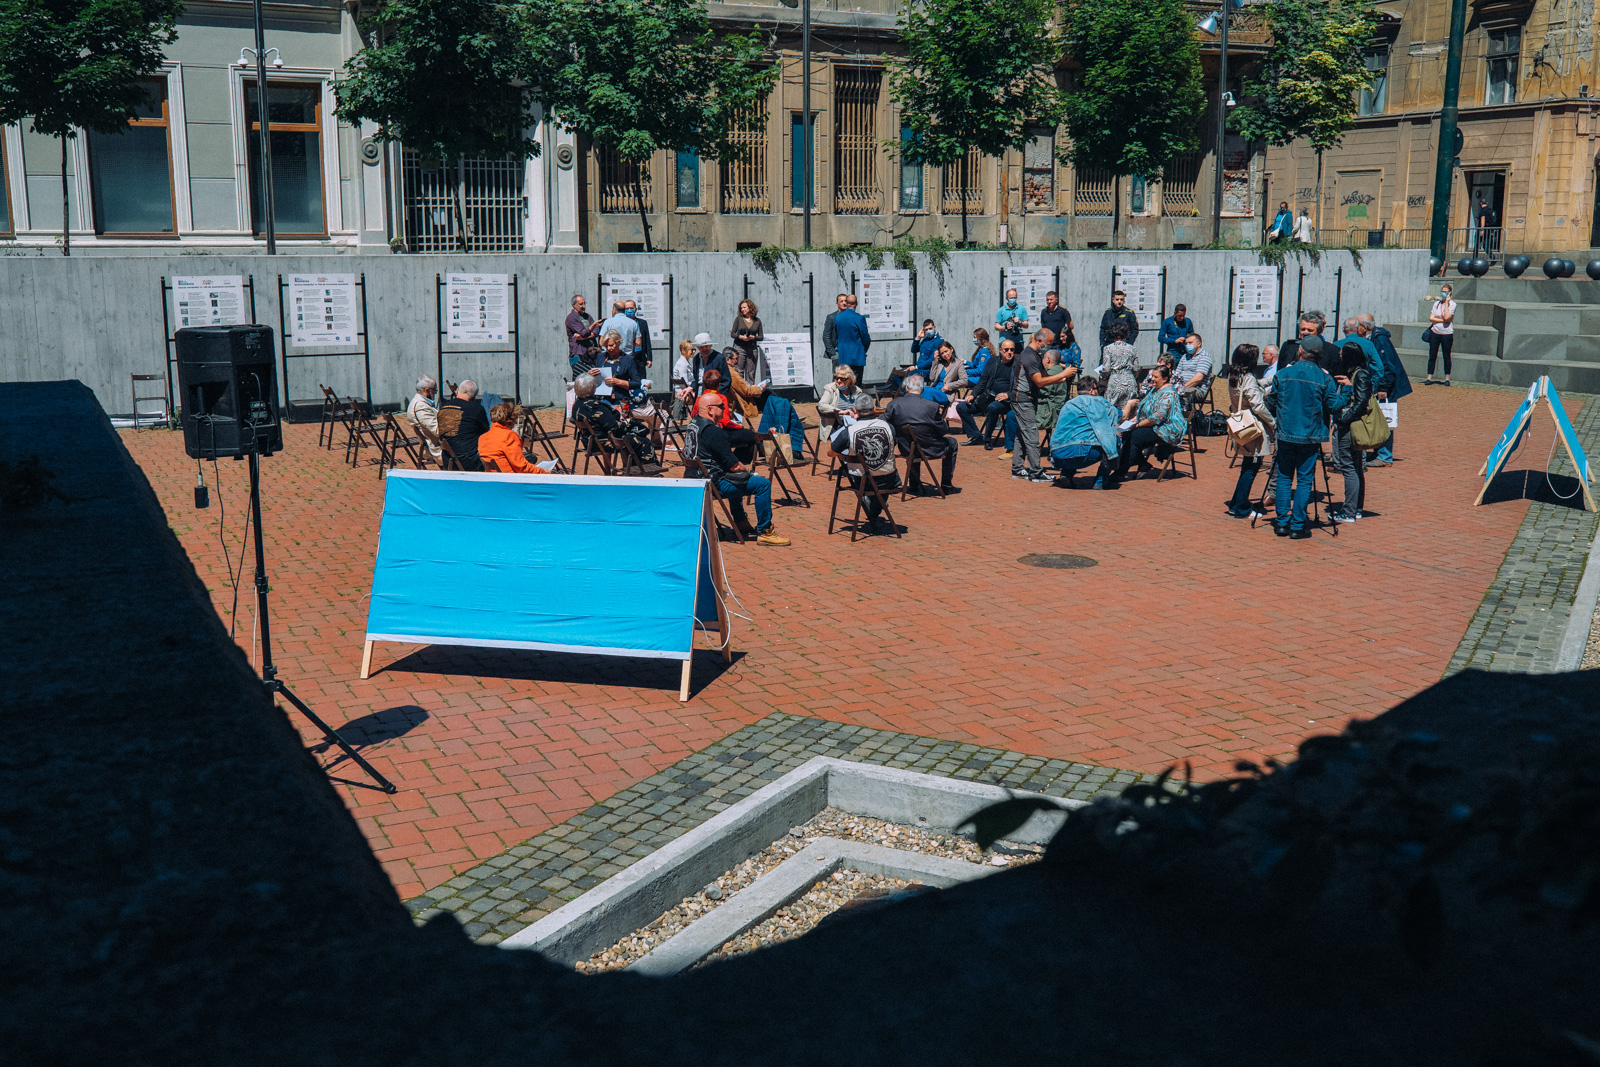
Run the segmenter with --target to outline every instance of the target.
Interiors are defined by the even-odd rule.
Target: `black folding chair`
[[[744,530],[737,521],[729,500],[721,491],[716,481],[709,477],[709,473],[697,457],[684,454],[685,477],[705,480],[715,501],[720,504],[727,517],[727,523],[741,543],[745,543],[747,538]]]
[[[879,487],[862,459],[850,452],[841,457],[840,463],[834,472],[835,482],[832,506],[830,510],[828,534],[833,534],[839,498],[847,488],[854,494],[855,504],[853,517],[849,522],[851,529],[851,544],[855,543],[862,527],[862,514],[866,507],[867,494],[871,493],[880,505],[880,512],[889,522],[897,538],[901,537],[899,526],[890,509],[887,491]],[[853,467],[861,472],[859,478],[853,480],[849,475]]]

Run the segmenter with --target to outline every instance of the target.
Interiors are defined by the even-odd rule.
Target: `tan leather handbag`
[[[1253,449],[1265,438],[1265,429],[1257,418],[1243,402],[1242,392],[1240,409],[1227,417],[1227,434],[1241,449]]]

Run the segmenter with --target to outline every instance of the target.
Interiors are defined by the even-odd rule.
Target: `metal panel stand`
[[[368,324],[367,296],[364,272],[359,275],[356,284],[360,294],[361,327],[358,335],[360,340],[359,350],[347,352],[289,352],[289,332],[286,326],[285,297],[286,284],[283,275],[278,275],[279,340],[284,411],[286,419],[291,422],[312,421],[320,418],[325,399],[319,395],[304,401],[301,409],[306,411],[304,419],[298,418],[290,384],[290,359],[361,355],[363,361],[364,379],[364,399],[372,411],[376,411],[372,390]]]
[[[160,280],[164,339],[165,337],[168,413],[175,420],[180,407],[176,404],[173,390],[176,379],[175,332],[171,326],[172,313],[169,298],[172,288],[166,276],[162,276]],[[257,319],[256,298],[252,274],[247,276],[244,286],[249,291],[250,311],[250,323],[255,324]]]
[[[502,355],[507,349],[454,349],[447,353],[445,346],[448,332],[445,324],[443,301],[445,286],[442,275],[436,273],[436,336],[437,372],[441,396],[445,388],[445,355]],[[508,281],[511,321],[508,333],[513,361],[513,388],[518,404],[526,399],[522,394],[520,383],[520,334],[519,281],[517,273],[511,273]]]

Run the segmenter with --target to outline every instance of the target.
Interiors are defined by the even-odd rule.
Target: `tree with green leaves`
[[[907,162],[939,167],[961,164],[965,186],[971,182],[964,169],[972,149],[988,157],[1023,148],[1039,126],[1055,128],[1063,108],[1054,72],[1061,44],[1051,25],[1053,0],[925,0],[905,3],[900,14],[900,37],[906,51],[905,61],[891,75],[891,95],[911,136],[885,140],[884,148]],[[962,198],[962,245],[968,244],[968,217],[965,194]]]
[[[1077,0],[1063,12],[1066,52],[1079,68],[1066,102],[1065,122],[1071,143],[1064,153],[1076,169],[1109,171],[1113,177],[1112,234],[1115,246],[1120,208],[1119,177],[1128,174],[1154,180],[1174,157],[1196,149],[1206,99],[1192,17],[1181,0]]]
[[[1360,93],[1373,86],[1376,73],[1366,67],[1366,52],[1376,30],[1377,14],[1369,0],[1276,0],[1262,9],[1273,41],[1266,56],[1245,88],[1247,102],[1231,115],[1232,125],[1247,137],[1282,147],[1304,137],[1317,155],[1316,193],[1317,227],[1321,230],[1323,157],[1353,127]]]
[[[70,256],[70,205],[67,173],[69,144],[81,129],[111,135],[125,132],[140,107],[150,103],[150,93],[139,80],[160,73],[163,57],[162,46],[175,39],[175,25],[183,0],[0,0],[0,127],[30,119],[34,132],[60,139],[63,219],[62,252]]]
[[[646,251],[653,250],[640,172],[657,151],[689,151],[709,161],[744,159],[749,149],[735,138],[735,130],[758,131],[765,127],[764,102],[779,77],[777,62],[766,57],[756,35],[718,35],[712,32],[704,5],[696,0],[568,0],[565,18],[549,34],[560,43],[548,61],[548,75],[539,92],[555,121],[634,166],[634,184]]]
[[[379,142],[400,142],[429,160],[448,162],[464,156],[528,158],[539,153],[539,144],[527,135],[528,115],[541,74],[536,62],[553,51],[550,32],[557,9],[553,0],[536,0],[514,5],[488,0],[384,0],[362,29],[374,35],[376,43],[352,56],[335,88],[338,118],[353,125],[373,121]],[[456,203],[458,236],[465,251],[465,229],[460,202]]]

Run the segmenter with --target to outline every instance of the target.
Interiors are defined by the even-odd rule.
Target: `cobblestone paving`
[[[1118,793],[1129,784],[1152,780],[1148,775],[780,713],[774,713],[515,847],[407,902],[419,922],[443,910],[454,912],[472,938],[487,946],[501,941],[815,756],[829,756],[1085,800]]]
[[[1547,481],[1537,474],[1526,482],[1529,496],[1535,496],[1502,563],[1445,672],[1446,677],[1468,668],[1536,674],[1553,670],[1600,517],[1583,509],[1580,500],[1565,502],[1555,498]],[[1520,485],[1522,467],[1541,472],[1556,434],[1543,404],[1535,410],[1527,439],[1506,465],[1520,472],[1514,480]],[[1587,453],[1593,457],[1600,442],[1600,404],[1585,403],[1572,421]],[[1554,487],[1564,494],[1576,491],[1571,465],[1559,443],[1548,465],[1549,472],[1565,471],[1566,480],[1557,480]],[[1569,416],[1584,397],[1564,398]],[[1501,483],[1513,480],[1502,474]],[[1508,414],[1515,409],[1508,400]]]

